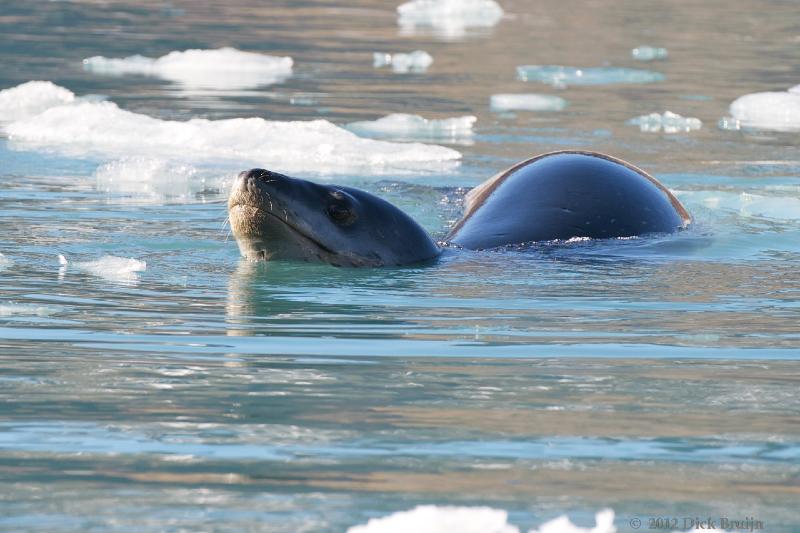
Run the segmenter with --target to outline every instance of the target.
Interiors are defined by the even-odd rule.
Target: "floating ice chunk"
[[[800,220],[800,198],[785,196],[768,196],[757,194],[742,192],[739,198],[740,203],[739,214],[745,217],[760,217],[788,221],[793,221]]]
[[[670,111],[665,111],[662,115],[656,112],[649,114],[636,117],[626,123],[639,126],[641,132],[658,132],[662,131],[669,134],[683,132],[688,132],[701,129],[702,123],[700,119],[692,117],[684,117]]]
[[[446,38],[457,38],[463,36],[468,28],[487,28],[496,25],[503,16],[504,12],[500,5],[493,0],[411,0],[397,7],[399,25],[403,33],[413,34],[422,29],[432,29],[434,33]]]
[[[0,254],[0,271],[1,271],[9,267],[13,264],[13,261],[1,253]]]
[[[797,85],[792,87],[787,91],[794,94],[795,93],[800,93],[800,84]]]
[[[742,126],[740,121],[732,117],[724,117],[719,120],[717,124],[719,129],[724,130],[736,131],[741,130]]]
[[[729,110],[732,116],[721,119],[718,124],[721,129],[736,130],[743,128],[750,128],[764,130],[787,132],[800,131],[800,92],[795,87],[785,92],[764,92],[748,94],[737,98],[730,106]]]
[[[532,94],[496,94],[491,96],[490,101],[490,107],[496,111],[524,110],[531,111],[556,111],[564,109],[567,104],[566,100],[560,97],[552,95]]]
[[[138,74],[163,78],[191,88],[222,90],[235,90],[248,89],[282,82],[292,75],[293,60],[289,57],[280,57],[242,51],[227,47],[213,50],[204,50],[192,49],[184,51],[175,51],[156,59],[138,55],[122,58],[108,58],[101,56],[90,57],[83,60],[83,65],[86,70],[98,73],[114,75]]]
[[[662,73],[647,70],[615,67],[596,67],[584,68],[554,65],[526,65],[517,67],[518,80],[527,81],[538,81],[561,88],[571,85],[635,84],[640,84],[657,82],[665,79]]]
[[[12,122],[4,128],[13,145],[54,149],[63,153],[117,157],[144,156],[173,159],[178,156],[195,164],[199,161],[236,163],[238,168],[247,163],[267,165],[287,171],[370,173],[384,169],[428,168],[430,163],[458,161],[460,153],[450,148],[416,143],[396,143],[362,138],[325,120],[303,121],[270,121],[259,118],[243,118],[220,120],[195,119],[184,122],[164,120],[120,109],[114,102],[78,102],[51,108],[37,115]]]
[[[734,213],[741,217],[752,218],[765,218],[780,221],[794,222],[800,220],[800,198],[792,191],[779,189],[770,193],[736,191],[704,190],[690,191],[675,191],[675,193],[684,203],[701,204],[709,209]]]
[[[639,46],[631,50],[632,58],[642,61],[650,61],[668,58],[668,52],[666,48],[648,46],[645,45]]]
[[[368,136],[431,139],[447,140],[468,137],[473,134],[472,128],[477,119],[475,116],[465,116],[443,119],[426,119],[418,115],[408,114],[391,114],[373,121],[362,121],[350,123],[346,125],[348,129],[358,134]]]
[[[197,168],[189,164],[162,158],[146,157],[126,157],[101,165],[95,172],[96,186],[98,190],[108,193],[133,197],[136,201],[151,200],[160,202],[166,200],[170,201],[192,199],[199,194],[212,192],[217,193],[224,187],[225,176],[212,177],[202,175]]]
[[[30,81],[20,85],[0,91],[0,121],[10,121],[32,116],[52,107],[75,101],[74,93],[49,81]]]
[[[58,256],[60,265],[63,269],[71,265],[84,272],[113,281],[138,281],[138,273],[146,270],[146,262],[137,260],[132,258],[126,258],[108,255],[103,256],[95,261],[81,262],[69,262],[63,254]]]
[[[408,511],[398,512],[383,518],[370,519],[365,525],[350,527],[346,533],[450,533],[454,532],[465,533],[519,533],[519,529],[507,523],[508,512],[487,507],[466,507],[422,505]]]
[[[433,62],[432,56],[424,51],[419,50],[409,53],[399,53],[393,54],[377,52],[373,54],[373,67],[378,68],[387,66],[391,66],[393,71],[398,73],[417,72],[424,72]]]
[[[508,512],[487,507],[467,507],[420,505],[411,510],[399,512],[381,518],[371,519],[364,525],[354,526],[348,529],[346,533],[449,533],[453,532],[466,533],[518,533],[520,529],[507,523]],[[579,527],[572,523],[567,516],[562,516],[541,525],[539,529],[532,530],[528,533],[617,533],[614,523],[614,510],[606,509],[595,514],[596,526],[589,528]]]
[[[614,525],[614,511],[610,509],[605,509],[595,514],[596,526],[591,528],[585,528],[577,526],[571,522],[567,516],[561,516],[542,525],[539,529],[530,531],[529,533],[616,533],[617,529]]]
[[[46,317],[63,311],[64,307],[53,305],[23,304],[13,302],[9,302],[5,304],[0,304],[0,317],[21,316],[29,316]]]

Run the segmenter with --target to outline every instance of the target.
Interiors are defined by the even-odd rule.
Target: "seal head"
[[[439,255],[440,249],[423,228],[399,209],[381,198],[354,188],[318,184],[262,169],[254,169],[240,173],[233,186],[227,202],[231,228],[243,256],[252,259],[281,259],[323,262],[336,266],[359,267],[364,266],[406,265],[431,259]]]
[[[522,162],[494,176],[467,194],[465,214],[450,231],[446,240],[467,249],[486,249],[540,241],[565,240],[575,237],[586,237],[595,239],[637,236],[654,233],[670,233],[686,227],[692,218],[674,195],[653,177],[629,163],[604,154],[582,151],[561,151],[544,154]]]

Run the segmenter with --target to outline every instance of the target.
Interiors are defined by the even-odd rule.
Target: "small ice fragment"
[[[83,65],[86,70],[98,73],[112,75],[138,74],[163,78],[191,88],[222,90],[235,90],[248,89],[282,82],[292,75],[293,60],[289,57],[280,57],[257,53],[245,52],[229,47],[207,50],[192,49],[183,51],[173,51],[166,55],[155,59],[139,55],[130,56],[125,58],[108,58],[101,56],[90,57],[83,60]]]
[[[669,134],[683,132],[688,132],[697,130],[702,127],[702,123],[699,118],[689,117],[684,117],[670,111],[665,111],[662,115],[656,112],[631,119],[627,123],[633,125],[638,125],[643,132],[658,132],[662,131]]]
[[[306,106],[310,106],[315,105],[319,103],[317,98],[315,96],[308,94],[299,93],[289,97],[289,102],[291,105]]]
[[[56,106],[75,101],[75,95],[67,89],[54,84],[48,81],[30,81],[20,85],[0,91],[0,121],[10,121],[30,117]]]
[[[644,46],[639,46],[631,50],[632,58],[642,61],[650,61],[668,58],[668,52],[666,48],[643,45]]]
[[[97,276],[112,281],[138,281],[138,272],[142,272],[146,270],[146,262],[137,260],[132,258],[126,258],[108,255],[103,256],[99,259],[93,261],[68,263],[67,259],[63,255],[59,255],[59,261],[63,269],[69,264],[89,274]]]
[[[21,316],[29,316],[44,317],[63,312],[64,308],[60,306],[52,305],[24,304],[11,301],[5,304],[0,304],[0,317]]]
[[[534,111],[556,111],[564,109],[567,104],[566,100],[560,97],[552,95],[534,94],[495,94],[490,97],[490,106],[492,110],[499,111],[521,110]]]
[[[368,136],[435,139],[452,139],[472,136],[473,132],[472,128],[477,119],[475,116],[465,116],[443,119],[426,119],[418,115],[397,113],[388,115],[373,121],[360,121],[347,124],[346,128],[360,135]]]
[[[519,529],[507,523],[508,512],[487,507],[467,507],[424,505],[420,505],[408,511],[401,511],[385,517],[371,519],[364,525],[350,527],[346,533],[405,533],[409,532],[420,533],[519,533]]]
[[[420,28],[430,28],[436,34],[446,38],[457,38],[463,36],[468,28],[487,28],[496,25],[504,15],[502,7],[495,0],[411,0],[397,7],[399,25],[403,33],[415,34]]]
[[[9,267],[13,264],[13,261],[5,256],[4,254],[0,253],[0,271],[1,271]]]
[[[393,54],[377,52],[373,54],[373,67],[378,68],[387,66],[391,66],[393,71],[399,73],[418,72],[425,72],[433,62],[432,56],[424,51],[419,50],[409,53],[397,53]]]
[[[738,131],[741,130],[741,122],[733,117],[722,117],[718,122],[718,128],[722,130]]]
[[[729,213],[734,213],[742,217],[754,217],[794,223],[800,219],[800,198],[795,191],[787,191],[782,189],[772,190],[768,188],[752,192],[709,190],[677,191],[676,195],[685,203],[701,204],[710,209],[723,211]]]
[[[559,88],[563,88],[572,85],[636,84],[641,84],[657,82],[665,79],[661,73],[646,70],[616,67],[594,67],[584,68],[554,65],[524,65],[517,67],[517,78],[523,81],[539,81]]]
[[[740,97],[731,103],[729,110],[734,120],[738,121],[740,127],[783,132],[789,132],[800,131],[800,94],[796,86],[788,91],[782,92],[764,92],[748,94]],[[726,118],[719,122],[722,129],[733,129],[726,126],[733,123]]]

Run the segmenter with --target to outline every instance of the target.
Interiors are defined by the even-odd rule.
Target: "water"
[[[393,1],[259,3],[238,2],[8,2],[0,5],[0,89],[39,79],[68,88],[87,106],[110,102],[137,115],[116,133],[119,143],[108,149],[110,125],[99,121],[90,132],[101,141],[74,144],[76,119],[48,127],[68,138],[36,145],[0,137],[0,529],[11,531],[337,531],[422,504],[488,506],[508,511],[508,522],[526,531],[562,514],[587,527],[602,508],[614,508],[619,531],[632,531],[631,520],[665,517],[703,517],[762,520],[769,532],[799,529],[800,447],[798,384],[800,380],[800,162],[797,132],[756,129],[722,130],[714,126],[742,94],[785,90],[799,83],[794,2],[646,3],[624,0],[595,3],[502,1],[504,18],[486,25],[399,25]],[[310,178],[359,186],[396,202],[439,238],[459,215],[464,192],[499,170],[537,153],[570,147],[605,151],[651,171],[677,194],[697,220],[693,228],[679,236],[538,246],[525,251],[447,252],[437,264],[425,267],[349,270],[320,265],[244,263],[225,225],[225,186],[237,171],[260,164]],[[166,121],[259,117],[272,121],[325,119],[339,126],[392,114],[409,112],[432,120],[475,115],[474,134],[466,139],[423,140],[461,153],[458,161],[364,160],[358,147],[341,161],[291,137],[230,156],[224,151],[246,145],[243,126],[226,129],[208,154],[202,138],[153,147],[134,128],[144,116]],[[175,50],[228,47],[293,59],[292,74],[286,81],[254,88],[198,86],[150,76],[109,76],[84,70],[83,58],[161,57]],[[629,50],[645,41],[669,48],[669,59],[647,64],[665,80],[644,85],[619,84],[557,87],[516,80],[516,66],[527,65],[638,68]],[[494,112],[488,107],[493,94],[532,92],[562,97],[570,104],[561,111]],[[702,129],[687,133],[643,133],[625,121],[663,109],[702,120]],[[373,52],[419,50],[435,58],[425,74],[373,69]],[[105,256],[118,258],[97,271],[85,265]],[[399,154],[396,145],[368,145],[378,153]],[[402,154],[450,154],[421,146]]]

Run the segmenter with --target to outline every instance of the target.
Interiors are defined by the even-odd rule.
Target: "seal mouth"
[[[240,213],[238,216],[245,217],[254,218],[258,216],[268,216],[281,224],[282,226],[301,239],[307,241],[317,248],[328,254],[334,256],[338,255],[335,251],[289,222],[288,215],[282,218],[271,209],[266,209],[260,206],[244,202],[235,202],[228,206],[229,216],[231,216],[236,208]],[[263,237],[255,231],[241,231],[241,235],[247,237]],[[263,257],[268,258],[270,254],[266,251],[260,251]],[[245,210],[249,211],[245,213],[240,212]]]

